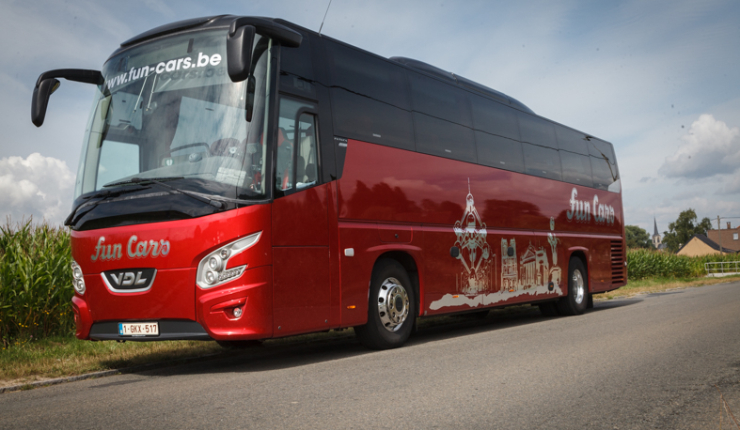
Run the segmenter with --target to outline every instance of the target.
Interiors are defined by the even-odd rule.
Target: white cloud
[[[735,175],[731,175],[727,182],[725,184],[720,194],[736,194],[740,193],[740,173]]]
[[[711,114],[703,114],[691,126],[687,134],[681,138],[683,142],[673,156],[667,157],[658,172],[666,177],[681,178],[705,178],[720,174],[730,174],[739,168],[740,154],[740,130],[736,127],[730,128],[722,121],[716,120]]]
[[[0,159],[0,213],[3,217],[8,216],[15,220],[20,220],[32,215],[37,221],[43,219],[54,224],[61,224],[69,211],[73,195],[73,187],[75,178],[65,162],[51,157],[45,157],[36,152],[25,158],[13,156]]]

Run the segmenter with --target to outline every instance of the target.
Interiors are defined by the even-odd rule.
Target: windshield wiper
[[[80,218],[91,211],[101,202],[111,197],[116,197],[124,193],[135,191],[132,189],[130,190],[118,190],[114,191],[110,190],[104,190],[83,198],[87,200],[99,198],[99,200],[92,202],[85,202],[74,208],[67,218],[65,219],[64,224],[66,226],[74,225]],[[92,207],[86,211],[75,217],[79,209],[90,204]]]
[[[139,184],[147,182],[151,182],[153,183],[174,180],[181,179],[185,178],[181,176],[172,176],[170,177],[160,177],[155,180],[148,178],[144,178],[136,177],[121,181],[117,181],[108,183],[103,185],[103,188],[107,188],[115,186],[135,184]]]
[[[109,187],[121,185],[126,185],[130,184],[143,185],[147,183],[152,183],[169,189],[210,205],[218,209],[223,208],[223,203],[215,200],[202,197],[194,193],[173,187],[161,181],[180,179],[184,179],[184,177],[164,177],[155,179],[135,177],[125,181],[114,182],[103,185],[103,187]]]

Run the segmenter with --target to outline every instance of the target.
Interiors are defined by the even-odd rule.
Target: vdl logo
[[[151,286],[156,275],[156,269],[150,268],[138,268],[136,269],[113,270],[102,273],[104,282],[111,291],[131,293],[132,292],[140,292],[148,290]]]

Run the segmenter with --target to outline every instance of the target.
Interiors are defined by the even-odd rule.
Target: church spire
[[[658,236],[659,235],[657,227],[657,222],[654,216],[654,236]]]

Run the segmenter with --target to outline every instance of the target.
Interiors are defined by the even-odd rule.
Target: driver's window
[[[317,163],[315,123],[315,116],[311,114],[305,113],[299,117],[299,129],[297,142],[296,173],[297,184],[296,185],[298,189],[304,188],[316,184],[317,178]]]
[[[315,111],[315,105],[285,97],[280,99],[280,111],[277,138],[277,163],[275,173],[275,185],[277,190],[285,192],[306,188],[316,184],[318,179],[318,166],[316,118],[313,114],[307,112],[299,113],[303,110]],[[296,119],[299,114],[298,122],[296,127]]]

